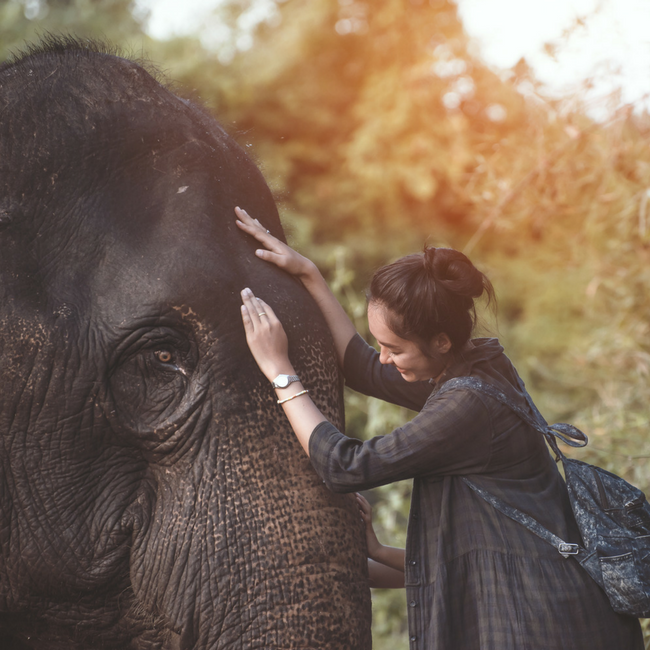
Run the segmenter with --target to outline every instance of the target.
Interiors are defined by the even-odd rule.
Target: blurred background
[[[106,39],[130,58],[149,58],[177,86],[179,93],[202,102],[259,164],[276,197],[290,242],[317,262],[362,333],[367,337],[364,290],[375,267],[428,244],[450,246],[465,251],[494,282],[499,302],[497,316],[486,312],[481,334],[499,337],[548,421],[571,421],[590,436],[589,448],[570,453],[618,473],[648,492],[650,486],[650,137],[650,2],[646,0],[457,0],[115,0],[0,0],[0,53],[2,60],[47,33]],[[405,593],[377,589],[373,594],[375,650],[407,650]],[[349,392],[347,398],[348,434],[365,438],[389,431],[414,414]],[[380,540],[391,545],[404,545],[410,486],[407,481],[371,492]]]

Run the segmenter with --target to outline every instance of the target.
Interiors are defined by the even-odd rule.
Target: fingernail
[[[252,294],[250,288],[245,288],[241,291],[242,295],[247,295]]]
[[[264,253],[264,251],[260,249],[257,249],[255,252],[256,255],[260,257],[262,257]]]

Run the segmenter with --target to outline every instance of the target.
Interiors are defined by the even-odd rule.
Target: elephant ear
[[[157,328],[133,336],[119,355],[109,380],[111,410],[107,415],[119,432],[127,435],[131,443],[144,449],[163,454],[171,452],[183,443],[189,422],[202,403],[208,384],[198,371],[196,346],[184,336],[172,329]]]

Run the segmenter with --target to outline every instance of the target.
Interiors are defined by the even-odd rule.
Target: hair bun
[[[452,293],[465,298],[472,299],[480,297],[486,289],[484,274],[480,272],[464,254],[453,249],[445,248],[438,248],[432,265],[433,273],[438,283]]]

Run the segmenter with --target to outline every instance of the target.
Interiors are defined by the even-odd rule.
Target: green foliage
[[[573,422],[591,437],[588,449],[572,453],[623,475],[646,491],[650,490],[650,406],[647,398],[650,355],[650,116],[620,109],[607,124],[594,123],[580,105],[570,111],[542,97],[524,63],[503,76],[495,74],[471,54],[453,3],[442,0],[388,0],[374,4],[353,0],[288,0],[278,5],[282,21],[258,27],[254,48],[235,57],[228,66],[192,38],[156,43],[144,35],[126,0],[7,0],[0,5],[1,55],[46,31],[105,37],[138,54],[143,47],[183,87],[202,98],[244,146],[250,144],[280,202],[290,241],[320,265],[363,336],[368,336],[363,292],[375,267],[428,243],[463,248],[492,279],[500,302],[498,323],[488,323],[488,330],[498,335],[548,420]],[[346,394],[348,434],[363,437],[388,432],[413,414],[350,392]],[[404,544],[410,489],[408,481],[372,492],[379,538],[392,545]],[[375,648],[408,649],[403,592],[377,591],[373,594]],[[227,20],[236,21],[238,3],[229,3]]]
[[[34,42],[46,33],[59,34],[73,34],[82,38],[94,38],[111,42],[119,45],[126,50],[141,53],[144,45],[149,45],[152,41],[145,36],[138,21],[131,14],[131,0],[5,0],[0,3],[0,57],[4,60],[10,53],[22,48],[26,42]]]
[[[285,3],[283,15],[288,18],[273,38],[288,43],[294,56],[282,56],[267,78],[258,73],[255,102],[237,109],[237,123],[253,134],[258,150],[282,176],[278,184],[296,211],[316,221],[315,241],[339,240],[362,233],[364,237],[402,239],[405,227],[427,237],[434,227],[445,239],[451,223],[455,231],[465,217],[464,177],[475,164],[471,146],[474,141],[483,148],[499,138],[502,127],[491,129],[488,108],[500,107],[512,122],[520,120],[524,101],[517,93],[467,54],[466,38],[457,19],[454,5],[446,2],[419,3],[391,0],[371,8],[363,3],[311,2],[296,0]],[[336,32],[354,11],[362,28],[342,35]],[[267,56],[263,43],[259,51],[250,53],[254,68],[259,69],[259,58]],[[444,97],[457,100],[462,110],[448,111],[443,104]]]

